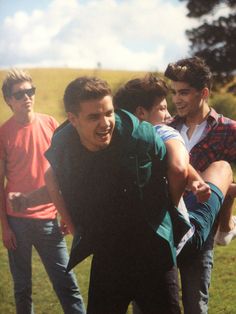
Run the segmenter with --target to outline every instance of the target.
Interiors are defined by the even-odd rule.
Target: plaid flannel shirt
[[[224,115],[218,114],[212,107],[207,119],[207,124],[205,129],[198,143],[191,149],[190,154],[190,162],[194,168],[200,171],[204,171],[212,162],[220,160],[236,163],[236,121],[223,116]],[[169,125],[180,131],[184,123],[184,119],[176,115]]]

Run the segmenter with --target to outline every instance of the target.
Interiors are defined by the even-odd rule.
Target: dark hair
[[[2,91],[5,101],[7,101],[7,98],[11,97],[12,89],[13,85],[23,82],[27,82],[26,81],[32,84],[32,79],[29,73],[23,70],[15,68],[12,68],[12,69],[8,71],[2,85]]]
[[[189,83],[193,87],[200,90],[206,87],[210,90],[212,86],[212,74],[209,67],[206,64],[202,58],[196,57],[188,58],[179,60],[175,63],[170,63],[165,71],[164,75],[168,78],[173,81],[181,81]]]
[[[144,107],[146,110],[150,110],[154,104],[157,97],[161,99],[165,98],[168,92],[168,88],[165,82],[161,79],[152,74],[149,74],[142,78],[136,78],[129,81],[116,92],[113,99],[114,106],[120,108],[124,109],[132,113],[135,113],[137,107],[140,106]]]
[[[112,94],[109,86],[107,82],[101,79],[95,77],[91,77],[83,76],[85,77],[80,77],[76,79],[69,83],[65,90],[64,97],[64,104],[66,112],[78,113],[81,102],[94,99],[99,99]]]

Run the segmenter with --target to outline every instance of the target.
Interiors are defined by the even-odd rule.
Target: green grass
[[[41,112],[51,114],[60,122],[64,121],[65,117],[62,101],[64,90],[67,84],[72,80],[81,75],[96,75],[108,81],[114,90],[125,81],[138,75],[143,74],[143,72],[107,71],[97,71],[62,69],[31,69],[30,71],[37,89],[35,110]],[[209,314],[236,314],[236,277],[235,273],[236,267],[236,241],[233,241],[228,247],[216,247],[215,252],[215,261],[210,292]],[[36,314],[62,314],[61,308],[48,279],[47,275],[37,254],[33,251],[33,297]],[[13,286],[8,264],[7,252],[0,241],[0,314],[11,314],[15,313],[13,293]],[[87,301],[87,293],[89,276],[90,258],[88,258],[75,268],[75,272],[78,279],[82,294],[86,303]],[[0,124],[10,116],[11,112],[0,95],[0,103],[1,109]],[[66,236],[69,249],[71,245],[71,236]],[[2,82],[5,72],[0,70],[0,81]],[[131,314],[131,308],[127,313]]]
[[[236,314],[235,302],[236,298],[236,278],[235,274],[236,258],[236,241],[233,241],[228,247],[215,247],[215,261],[210,290],[210,295],[209,314]],[[61,307],[49,281],[46,273],[37,253],[34,250],[33,255],[33,297],[36,314],[63,314]],[[8,265],[7,251],[3,247],[1,242],[0,245],[0,314],[11,314],[15,313],[12,281]],[[77,277],[84,300],[87,302],[87,293],[89,276],[90,262],[91,258],[88,258],[74,269],[74,270]],[[71,244],[71,236],[67,236],[68,248]],[[130,307],[128,313],[132,313]]]
[[[64,91],[69,82],[78,77],[84,75],[95,75],[99,77],[108,81],[114,92],[123,82],[135,77],[144,74],[144,72],[113,71],[103,70],[90,70],[68,69],[28,69],[33,79],[34,83],[36,87],[36,92],[35,111],[40,111],[40,112],[52,115],[61,123],[65,118],[63,103],[63,97]],[[1,107],[0,124],[6,120],[11,114],[10,108],[6,105],[1,94],[0,97],[0,105]],[[0,82],[2,82],[6,74],[6,71],[0,70]]]

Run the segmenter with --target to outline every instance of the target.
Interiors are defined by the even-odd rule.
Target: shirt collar
[[[210,111],[206,119],[207,123],[212,125],[216,123],[218,123],[217,122],[219,118],[219,114],[212,108],[210,108]],[[179,127],[183,125],[185,123],[185,119],[177,115],[173,117],[172,120],[168,121],[168,124],[174,127],[175,128],[179,129]]]

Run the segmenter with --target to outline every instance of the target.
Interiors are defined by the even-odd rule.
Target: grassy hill
[[[80,76],[87,75],[94,75],[99,77],[108,81],[114,92],[123,82],[140,75],[144,74],[144,72],[113,71],[105,70],[91,70],[69,69],[59,69],[54,68],[50,69],[28,69],[33,79],[34,83],[36,87],[36,92],[35,111],[39,111],[43,113],[51,114],[61,123],[65,118],[63,103],[63,97],[64,91],[69,82],[76,78]],[[11,115],[11,111],[5,103],[2,97],[2,92],[0,98],[1,113],[0,118],[0,124],[4,121]],[[6,71],[0,70],[0,79],[1,85],[5,74],[6,76]]]
[[[113,91],[122,83],[136,76],[145,73],[141,72],[111,71],[99,70],[99,71],[72,69],[29,69],[37,89],[35,110],[41,112],[53,115],[58,121],[62,122],[65,118],[64,110],[62,101],[64,90],[69,82],[79,76],[84,75],[95,75],[107,80],[111,84]],[[215,263],[213,273],[212,283],[210,291],[210,307],[209,314],[236,314],[236,277],[235,273],[236,265],[236,240],[226,247],[216,247],[215,252]],[[38,256],[34,250],[33,259],[33,297],[35,305],[35,313],[40,314],[62,314],[61,308],[49,282],[48,278]],[[12,281],[8,265],[7,253],[0,240],[0,314],[15,314]],[[89,276],[90,257],[74,269],[86,302]],[[0,95],[1,116],[0,114],[0,124],[10,116],[11,112]],[[2,82],[6,72],[0,70],[0,81]],[[71,244],[71,236],[67,236],[68,248]]]

